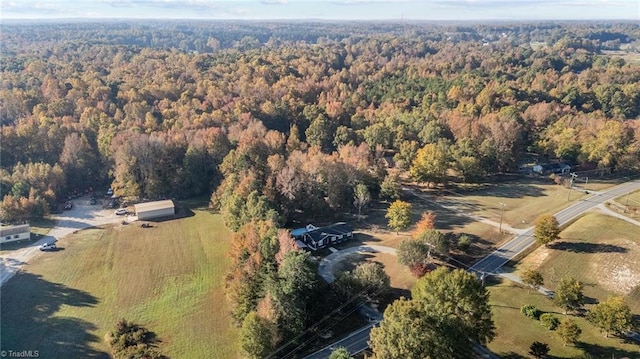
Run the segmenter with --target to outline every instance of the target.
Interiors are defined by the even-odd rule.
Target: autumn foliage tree
[[[534,236],[537,242],[544,245],[548,246],[548,244],[558,239],[559,239],[560,230],[558,220],[552,215],[546,214],[540,216],[536,221],[534,231]]]
[[[573,344],[577,343],[578,339],[582,332],[582,331],[572,318],[567,318],[560,323],[556,329],[556,331],[562,339],[565,346],[568,344],[574,345]]]
[[[431,211],[427,212],[423,212],[419,221],[416,223],[415,228],[412,234],[413,238],[417,237],[427,230],[431,230],[435,229],[436,218],[436,214]]]
[[[523,272],[521,276],[522,282],[530,288],[536,291],[544,284],[544,279],[541,273],[539,271],[528,269]]]
[[[388,220],[388,226],[398,234],[399,231],[408,228],[411,222],[411,204],[409,203],[398,200],[396,200],[389,207],[385,216]]]
[[[621,335],[630,330],[632,326],[632,315],[629,306],[625,301],[623,297],[613,296],[604,301],[597,304],[589,311],[588,318],[591,322],[605,332],[605,336],[609,336],[610,332],[616,335]]]
[[[554,302],[559,306],[565,310],[565,314],[569,311],[573,311],[582,308],[584,303],[583,284],[572,277],[565,277],[560,280],[555,290]]]

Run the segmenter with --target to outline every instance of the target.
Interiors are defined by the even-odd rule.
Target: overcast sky
[[[316,19],[339,20],[355,19],[368,20],[494,20],[583,19],[613,19],[640,20],[640,0],[0,0],[0,18],[5,19],[103,18],[155,18],[204,19]]]

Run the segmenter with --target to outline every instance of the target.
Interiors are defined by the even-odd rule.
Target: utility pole
[[[570,173],[571,177],[570,184],[570,189],[568,195],[568,201],[570,201],[570,198],[574,181],[577,176],[577,174],[575,173]]]
[[[624,209],[625,213],[626,213],[628,209],[628,204],[629,200],[630,190],[627,194],[625,202],[625,211]]]
[[[587,190],[588,181],[588,177],[589,176],[585,177],[585,184],[584,189],[587,194],[588,194],[588,188]]]
[[[503,220],[504,208],[506,205],[505,203],[500,202],[501,209],[500,222],[499,228],[499,232],[502,233],[502,224]]]

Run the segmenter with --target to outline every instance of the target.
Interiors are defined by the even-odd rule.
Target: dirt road
[[[90,227],[112,223],[117,223],[123,220],[123,216],[116,216],[113,209],[104,209],[99,205],[89,205],[89,197],[73,200],[73,208],[57,215],[52,216],[56,222],[56,226],[50,230],[48,234],[22,248],[11,251],[0,255],[0,286],[9,280],[23,265],[27,264],[34,257],[40,255],[55,255],[55,252],[41,252],[38,248],[40,245],[48,242],[53,242],[75,231]]]

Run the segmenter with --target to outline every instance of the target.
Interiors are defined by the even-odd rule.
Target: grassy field
[[[584,192],[574,189],[569,195],[569,189],[562,186],[539,180],[526,178],[507,182],[485,185],[472,191],[450,192],[439,200],[456,206],[463,210],[499,222],[502,214],[503,222],[515,228],[526,228],[532,226],[539,215],[546,213],[556,213],[570,204],[587,196]],[[588,190],[602,190],[616,184],[612,182],[593,181],[588,184]],[[585,184],[576,182],[576,186],[581,187]],[[505,203],[503,214],[502,207],[501,203]]]
[[[625,215],[632,218],[636,219],[640,218],[640,190],[639,190],[617,198],[615,200],[618,205],[617,207],[622,209],[622,210],[626,209]]]
[[[583,331],[576,346],[564,346],[562,341],[556,333],[541,326],[539,321],[525,317],[520,311],[521,306],[528,304],[534,304],[540,311],[552,313],[562,320],[566,317],[562,309],[555,306],[553,302],[540,293],[529,293],[526,289],[515,286],[510,282],[489,286],[490,296],[490,303],[493,309],[493,317],[497,330],[497,336],[487,347],[502,358],[529,358],[528,349],[533,341],[547,343],[550,348],[550,357],[555,358],[568,358],[577,357],[585,351],[592,353],[595,358],[638,358],[639,345],[624,343],[622,339],[611,337],[606,339],[603,334],[583,317],[571,316]]]
[[[233,326],[227,313],[222,286],[224,273],[228,265],[227,251],[230,234],[225,228],[220,217],[203,210],[196,210],[194,216],[165,222],[154,223],[152,228],[146,229],[134,224],[84,230],[61,239],[58,243],[63,250],[43,254],[34,260],[2,288],[2,350],[39,350],[41,357],[62,358],[106,357],[108,350],[103,338],[116,320],[122,317],[145,326],[157,335],[161,352],[173,358],[238,358],[236,343],[237,330]]]
[[[603,54],[612,57],[619,57],[625,60],[625,62],[630,63],[640,64],[640,53],[634,52],[617,51],[611,50],[605,50],[604,49]]]
[[[590,213],[579,219],[562,231],[560,240],[549,248],[539,247],[517,265],[515,269],[516,273],[529,268],[541,271],[545,279],[545,287],[553,289],[561,278],[568,274],[585,283],[584,292],[587,299],[587,310],[599,300],[603,300],[612,295],[621,295],[625,297],[635,316],[640,314],[640,243],[638,227],[623,221],[597,213]],[[562,313],[551,301],[539,294],[530,294],[524,289],[508,284],[500,284],[489,288],[492,294],[491,300],[495,307],[494,316],[498,330],[498,337],[488,347],[500,355],[512,352],[518,355],[525,355],[529,344],[536,340],[548,343],[552,349],[551,354],[557,357],[570,357],[581,353],[581,349],[563,346],[560,340],[533,320],[525,318],[518,310],[523,304],[533,304],[544,311]],[[594,327],[583,319],[574,317],[583,330],[582,347],[602,358],[638,357],[639,347],[633,344],[626,344],[616,338],[606,338]]]

